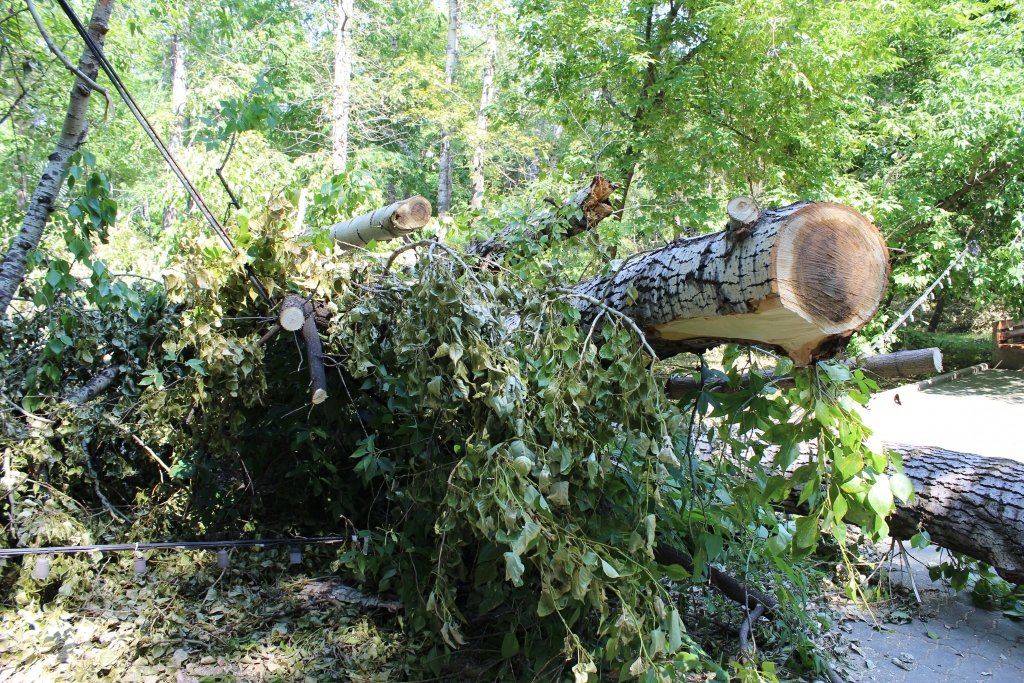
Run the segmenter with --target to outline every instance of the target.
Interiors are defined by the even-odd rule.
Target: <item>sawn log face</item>
[[[773,347],[789,355],[797,365],[804,365],[844,347],[850,335],[870,319],[883,299],[888,277],[888,250],[874,225],[851,208],[836,204],[803,202],[764,212],[748,232],[727,231],[679,241],[626,262],[614,276],[594,278],[580,285],[576,290],[630,316],[644,330],[653,349],[663,357],[687,351],[699,352],[725,342],[746,342]],[[575,302],[587,322],[601,309],[583,300]]]

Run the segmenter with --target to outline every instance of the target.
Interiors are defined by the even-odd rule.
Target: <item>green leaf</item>
[[[199,359],[191,359],[185,362],[186,366],[187,365],[200,375],[205,376],[206,372],[203,366],[203,361]]]
[[[868,502],[871,508],[881,517],[887,517],[893,506],[893,494],[888,479],[885,474],[880,474],[868,492]]]
[[[796,548],[803,549],[812,547],[816,543],[819,534],[818,521],[817,517],[804,516],[799,517],[795,520],[796,528],[796,532],[793,537],[793,543]]]
[[[665,567],[665,572],[669,579],[673,581],[680,582],[688,579],[691,575],[688,571],[678,564],[672,564]]]
[[[903,474],[894,474],[890,479],[890,487],[893,495],[905,503],[913,503],[914,489],[913,484],[909,478]]]
[[[502,644],[502,659],[508,659],[518,654],[520,650],[520,646],[514,630],[505,635]]]
[[[669,616],[669,627],[668,634],[669,652],[674,652],[679,649],[682,643],[682,634],[684,629],[678,609],[673,608]]]
[[[504,556],[506,563],[506,579],[512,582],[514,586],[519,587],[523,585],[522,576],[525,570],[525,567],[518,555],[512,552],[505,552]]]
[[[615,579],[620,577],[620,574],[612,564],[606,560],[602,558],[601,562],[603,573],[604,571],[605,576],[611,579]]]

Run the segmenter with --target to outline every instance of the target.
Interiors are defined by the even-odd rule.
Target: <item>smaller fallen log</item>
[[[609,181],[602,176],[596,175],[592,181],[563,202],[560,208],[567,209],[568,216],[565,237],[569,238],[593,229],[602,220],[616,211],[608,198],[620,185]],[[520,233],[529,240],[537,239],[550,233],[553,223],[550,218],[534,220],[534,228],[525,228],[517,224],[507,226],[487,239],[474,241],[467,248],[465,253],[484,258],[492,258],[499,255],[508,249],[511,243],[510,239]],[[558,205],[553,199],[545,198],[550,203]]]
[[[121,372],[120,366],[114,365],[103,370],[92,378],[81,387],[66,398],[69,403],[81,404],[89,402],[108,389]]]
[[[849,367],[863,370],[866,376],[876,378],[912,377],[927,374],[933,374],[942,372],[942,359],[941,352],[937,347],[927,349],[902,351],[861,358],[850,359],[846,363]],[[699,382],[691,376],[671,375],[666,384],[666,397],[673,399],[678,399],[701,387]],[[796,387],[793,376],[775,374],[770,371],[762,371],[761,375],[764,382],[780,389],[788,389]],[[740,390],[728,387],[721,379],[704,385],[704,389],[727,393]],[[749,375],[745,374],[741,376],[741,387],[749,383]]]
[[[426,225],[432,214],[432,207],[429,201],[420,195],[410,198],[330,226],[328,230],[331,237],[344,249],[352,249],[364,247],[372,241],[386,241],[404,236]]]
[[[288,294],[283,302],[278,317],[278,323],[282,329],[292,332],[297,331],[302,328],[306,318],[304,309],[306,301],[301,297],[295,294]]]
[[[306,301],[304,308],[306,316],[302,328],[302,334],[306,347],[312,393],[311,401],[314,406],[324,402],[328,396],[327,391],[327,385],[322,346],[314,315],[314,306]]]

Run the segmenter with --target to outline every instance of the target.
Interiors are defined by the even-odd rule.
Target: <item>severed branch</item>
[[[103,370],[66,398],[68,402],[76,404],[83,404],[89,402],[108,389],[120,373],[120,366],[114,365]]]
[[[282,329],[291,332],[301,331],[307,350],[312,397],[311,402],[315,405],[322,403],[328,397],[322,345],[318,331],[318,323],[325,326],[330,315],[325,308],[318,309],[315,304],[296,294],[289,294],[283,302],[278,317],[278,324],[260,339],[258,344],[263,345]]]
[[[749,614],[740,627],[738,635],[741,661],[749,662],[753,660],[754,650],[753,643],[749,639],[756,621],[764,614],[765,610],[764,605],[758,604]]]
[[[108,91],[97,83],[78,68],[74,66],[55,44],[47,32],[32,0],[26,0],[27,7],[34,20],[37,27],[49,49],[62,63],[70,71],[87,86],[93,90],[102,94],[106,100],[104,119],[109,112],[113,110],[113,101]]]
[[[941,351],[937,348],[917,349],[848,360],[845,364],[852,369],[861,369],[870,378],[883,378],[910,377],[927,374],[942,373],[942,360]],[[666,384],[666,396],[671,399],[678,399],[700,388],[700,383],[691,376],[671,375]],[[770,384],[780,389],[795,388],[795,380],[792,376],[775,374],[770,371],[761,371],[761,376],[765,384]],[[716,390],[722,393],[732,393],[741,389],[728,387],[722,380],[707,382],[702,387],[706,390]],[[749,375],[745,374],[741,376],[741,387],[749,383]]]
[[[147,452],[150,456],[160,467],[165,472],[170,473],[170,469],[164,461],[150,448],[133,433],[107,414],[106,418],[113,426],[129,436],[142,448]],[[163,476],[161,472],[161,481],[163,481]]]

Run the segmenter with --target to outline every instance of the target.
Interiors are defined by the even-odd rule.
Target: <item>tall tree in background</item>
[[[88,130],[87,117],[92,87],[77,76],[71,90],[70,99],[60,136],[28,204],[20,230],[0,267],[0,316],[6,316],[7,309],[25,275],[29,253],[38,247],[65,180],[71,156],[80,148]],[[103,47],[114,0],[97,0],[88,27],[88,32],[98,46]],[[98,74],[98,62],[87,46],[79,62],[78,69],[94,83]]]
[[[337,25],[335,49],[334,76],[333,123],[332,132],[332,166],[335,174],[344,172],[347,164],[348,146],[348,136],[351,96],[350,88],[352,64],[352,23],[354,8],[354,0],[337,0]]]
[[[484,167],[485,163],[488,129],[488,109],[494,101],[494,88],[493,84],[497,51],[497,40],[496,31],[493,25],[489,29],[487,43],[487,52],[483,69],[480,107],[478,112],[476,126],[477,140],[472,161],[472,190],[471,207],[475,209],[481,209],[485,192],[485,178]]]
[[[173,153],[180,149],[183,143],[185,126],[185,112],[187,93],[185,50],[181,32],[176,32],[170,35],[171,83],[171,108],[173,119],[173,123],[168,141],[168,148]],[[173,201],[165,208],[162,219],[162,230],[167,231],[177,219],[178,211]]]
[[[447,127],[442,130],[439,163],[439,172],[437,206],[438,215],[444,215],[450,210],[452,189],[452,159],[450,131]],[[459,55],[459,33],[460,9],[458,0],[449,0],[448,4],[449,8],[448,34],[445,73],[446,83],[449,87],[454,84]]]

